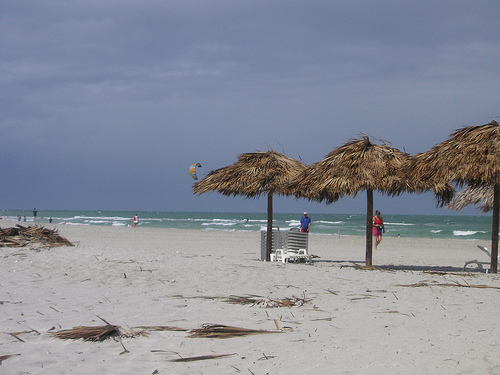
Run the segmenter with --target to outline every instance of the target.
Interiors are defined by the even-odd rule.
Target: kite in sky
[[[198,180],[196,173],[196,168],[198,167],[202,167],[200,163],[193,163],[195,164],[191,164],[189,169],[190,173],[194,180]]]

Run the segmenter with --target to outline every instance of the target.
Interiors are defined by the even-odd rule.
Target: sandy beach
[[[500,374],[500,325],[497,318],[500,307],[500,277],[495,274],[462,271],[465,261],[477,259],[488,267],[489,259],[476,245],[490,246],[487,242],[470,240],[439,240],[408,238],[385,238],[373,255],[374,271],[355,268],[364,264],[364,237],[310,234],[309,252],[317,256],[311,265],[260,262],[260,234],[256,232],[199,231],[143,228],[56,225],[48,224],[77,246],[35,250],[27,248],[1,248],[0,311],[0,356],[15,355],[2,361],[1,374],[217,374]],[[148,331],[136,336],[137,327],[169,326],[195,330],[208,323],[274,332],[233,338],[192,338],[187,331]],[[103,320],[120,327],[132,337],[111,338],[101,342],[59,339],[50,333],[79,326],[103,326]],[[297,298],[304,303],[300,306],[275,308],[227,303],[229,296],[253,296],[264,300]],[[219,358],[178,362],[171,361],[182,358],[229,354]],[[2,228],[18,224],[1,220]]]

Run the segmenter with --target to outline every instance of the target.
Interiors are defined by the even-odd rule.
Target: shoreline
[[[329,235],[310,236],[309,252],[320,256],[312,265],[260,262],[260,235],[256,232],[203,231],[186,229],[141,228],[56,225],[45,225],[79,246],[34,250],[26,248],[1,248],[0,319],[3,328],[0,337],[0,355],[20,354],[2,361],[2,370],[6,373],[67,374],[69,369],[76,373],[232,374],[242,372],[283,374],[296,373],[382,374],[421,373],[497,373],[500,369],[495,338],[500,334],[497,318],[500,292],[500,275],[460,272],[465,262],[475,258],[488,261],[474,241],[439,239],[384,238],[378,250],[372,253],[376,270],[357,269],[355,265],[364,265],[365,238],[356,236],[336,238]],[[189,337],[185,331],[164,331],[100,342],[62,340],[49,334],[77,326],[103,326],[101,318],[128,331],[140,326],[174,326],[192,330],[208,323],[271,331],[279,330],[280,334],[266,334],[223,339]],[[272,308],[226,303],[229,296],[256,296],[273,299],[299,297],[311,300],[301,306]],[[169,362],[180,357],[233,354],[227,357],[181,363]]]
[[[430,238],[460,238],[486,240],[491,239],[491,217],[485,216],[461,216],[397,215],[383,216],[386,223],[386,230],[385,237],[395,237],[399,235],[403,237]],[[203,230],[207,229],[235,231],[251,231],[259,232],[266,229],[267,221],[264,214],[224,213],[150,212],[139,212],[139,227],[171,228]],[[40,225],[48,225],[49,217],[53,218],[53,224],[90,225],[102,226],[125,227],[132,226],[132,217],[123,212],[94,212],[72,211],[57,212],[43,211],[43,215],[39,213]],[[366,216],[361,215],[319,214],[313,217],[313,234],[346,235],[365,235]],[[296,215],[290,214],[275,214],[273,226],[285,230],[299,226],[299,221]],[[18,215],[8,214],[4,211],[4,219],[16,221]],[[28,217],[27,225],[32,224],[32,219]]]
[[[85,224],[51,223],[47,222],[19,221],[2,219],[4,220],[0,220],[0,228],[14,227],[18,224],[25,227],[34,226],[39,226],[46,227],[52,226],[56,229],[63,228],[72,228],[70,227],[81,228],[89,227],[96,228],[106,228],[112,230],[145,230],[168,231],[216,232],[229,233],[252,233],[259,236],[262,231],[252,230],[229,229],[207,228],[196,229],[190,228],[184,228],[141,226],[139,223],[139,226],[135,228],[131,225],[107,225]],[[415,240],[446,241],[474,241],[482,243],[486,242],[490,239],[486,240],[471,238],[464,236],[456,236],[452,238],[436,238],[428,237],[406,236],[395,236],[386,234],[383,235],[383,239],[394,238],[402,238]],[[339,237],[339,233],[319,233],[312,230],[310,234],[312,236]],[[355,238],[361,238],[365,239],[365,235],[342,234],[341,232],[340,237]],[[286,231],[287,228],[281,230]]]
[[[384,237],[377,251],[373,246],[373,265],[387,267],[393,266],[399,269],[416,269],[416,267],[431,267],[438,270],[461,271],[466,261],[476,259],[483,263],[485,269],[489,267],[490,259],[477,246],[491,247],[491,242],[481,240],[462,238],[445,239],[439,238],[399,237]],[[109,246],[108,241],[125,246],[132,241],[140,239],[150,240],[157,246],[161,248],[164,244],[162,239],[171,235],[185,239],[185,241],[176,242],[179,247],[182,242],[187,243],[201,241],[211,241],[206,247],[211,249],[218,246],[216,242],[227,238],[238,238],[239,243],[245,241],[246,254],[255,254],[254,260],[260,260],[261,233],[253,231],[236,231],[212,229],[199,230],[195,229],[183,229],[169,228],[109,226],[52,224],[47,225],[37,224],[43,227],[56,230],[72,242],[72,238],[78,238],[84,232],[88,246]],[[309,253],[317,257],[314,262],[336,262],[345,266],[349,264],[364,264],[366,247],[365,236],[311,233],[309,237]],[[424,249],[423,254],[434,248],[442,250],[428,259],[424,256],[419,256],[419,250]],[[10,228],[20,223],[14,221],[10,221]],[[77,246],[81,241],[75,239]],[[346,258],[350,259],[341,263]],[[341,250],[347,248],[347,252]],[[405,251],[401,251],[403,246]],[[20,224],[27,227],[31,226]]]

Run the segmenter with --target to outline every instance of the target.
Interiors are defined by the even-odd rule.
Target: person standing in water
[[[34,208],[33,213],[33,222],[36,223],[37,221],[37,210],[38,209]]]
[[[372,231],[375,238],[375,249],[376,251],[378,246],[382,240],[382,233],[385,233],[385,229],[383,219],[381,215],[380,211],[376,210],[375,215],[372,220],[373,222],[373,229]]]

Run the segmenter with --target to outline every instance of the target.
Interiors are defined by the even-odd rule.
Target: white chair
[[[306,249],[293,250],[285,249],[276,249],[276,251],[271,254],[271,262],[280,262],[284,263],[293,262],[301,262],[303,259],[307,263],[311,263],[312,259],[312,256],[308,254]]]
[[[478,271],[482,271],[483,269],[483,264],[491,264],[488,262],[481,262],[476,259],[473,260],[465,262],[464,269],[465,272],[467,267],[470,264],[476,264],[476,266]],[[478,245],[477,247],[488,255],[488,256],[491,261],[491,252],[486,248],[484,246]],[[500,255],[499,258],[500,260]]]
[[[310,263],[312,259],[312,256],[308,254],[306,249],[290,250],[287,249],[286,252],[287,257],[286,255],[285,261],[292,262],[301,262],[303,261],[307,263]]]
[[[276,249],[276,253],[275,251],[274,256],[271,260],[271,261],[282,262],[284,263],[286,260],[286,255],[283,249]],[[273,259],[274,257],[274,261]]]

